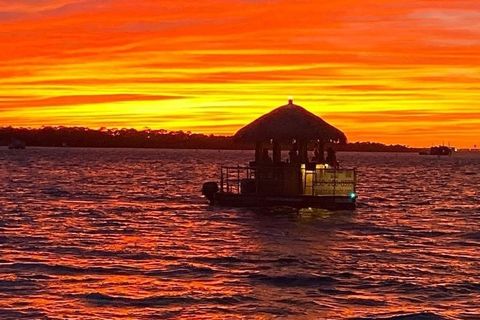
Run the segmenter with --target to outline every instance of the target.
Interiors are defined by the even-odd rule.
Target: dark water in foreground
[[[55,149],[0,150],[0,319],[119,319],[206,318],[210,319],[269,318],[311,319],[362,318],[403,319],[394,316],[410,314],[406,319],[480,319],[480,155],[462,155],[446,158],[399,154],[363,154],[347,153],[338,155],[345,165],[358,167],[360,177],[360,205],[356,212],[329,213],[325,211],[295,213],[254,210],[209,208],[199,194],[201,182],[215,179],[220,164],[245,163],[251,156],[250,152],[146,150]]]

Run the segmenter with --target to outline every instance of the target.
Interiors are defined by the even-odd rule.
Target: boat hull
[[[232,207],[263,207],[286,206],[297,208],[319,208],[331,210],[354,210],[356,207],[356,199],[348,196],[281,196],[273,196],[249,194],[238,194],[217,192],[214,197],[213,205]]]

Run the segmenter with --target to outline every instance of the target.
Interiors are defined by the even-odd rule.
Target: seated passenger
[[[320,148],[319,144],[316,144],[315,147],[314,151],[314,155],[312,159],[312,162],[317,163],[324,163],[325,161],[324,155],[323,148]]]
[[[330,166],[334,168],[339,168],[339,164],[336,158],[336,154],[332,147],[327,148],[327,152],[326,163]]]

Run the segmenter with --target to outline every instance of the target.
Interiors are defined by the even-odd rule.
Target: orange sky
[[[477,0],[392,0],[286,1],[264,0],[210,0],[194,1],[172,0],[0,0],[0,126],[80,125],[94,127],[145,127],[222,134],[231,134],[247,122],[275,107],[286,103],[288,96],[293,96],[295,101],[345,131],[350,141],[374,141],[422,146],[447,142],[460,147],[480,145],[480,4]]]

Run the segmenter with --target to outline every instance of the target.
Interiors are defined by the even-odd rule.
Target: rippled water
[[[304,211],[299,214],[287,211],[209,208],[198,192],[202,182],[216,179],[219,164],[245,163],[252,157],[251,152],[231,151],[194,151],[107,149],[51,149],[31,148],[26,150],[0,150],[0,317],[7,319],[35,319],[218,318],[274,318],[311,319],[361,318],[404,319],[395,316],[409,314],[408,319],[480,319],[480,155],[458,154],[448,159],[410,154],[371,154],[343,153],[338,156],[345,165],[357,167],[360,175],[359,206],[355,212]]]

